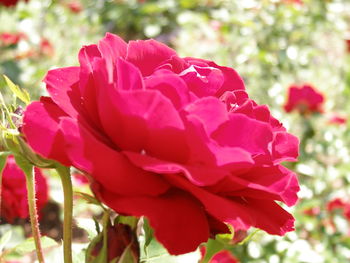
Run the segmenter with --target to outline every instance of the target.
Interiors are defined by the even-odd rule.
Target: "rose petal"
[[[127,52],[127,44],[123,39],[116,35],[107,32],[104,38],[99,41],[98,48],[101,53],[102,57],[108,60],[115,61],[120,57],[124,58],[126,56]]]
[[[224,81],[224,77],[221,71],[215,68],[209,67],[201,67],[192,65],[179,74],[183,79],[186,83],[191,91],[199,97],[211,96],[215,96],[218,90],[221,88]]]
[[[226,178],[214,186],[210,187],[210,191],[219,195],[253,197],[254,198],[275,200],[282,201],[289,206],[294,205],[298,199],[297,194],[299,190],[298,181],[295,174],[282,166],[273,167],[259,167],[251,169],[246,173],[242,173],[239,177],[233,175]]]
[[[150,40],[146,40],[130,41],[128,45],[126,60],[129,61],[139,68],[143,76],[147,76],[153,73],[156,68],[163,62],[170,58],[177,53],[172,49],[161,43],[152,39]]]
[[[239,147],[249,152],[254,155],[257,154],[267,154],[268,145],[272,140],[272,134],[271,127],[267,124],[263,122],[252,119],[242,114],[237,113],[230,115],[230,120],[221,125],[212,135],[212,138],[216,140],[221,146]]]
[[[119,213],[124,214],[138,216],[145,216],[150,220],[150,224],[154,230],[155,236],[167,249],[170,254],[177,255],[190,252],[196,250],[201,243],[207,241],[209,237],[209,228],[206,216],[201,206],[201,204],[187,193],[179,190],[174,190],[158,197],[119,197],[107,191],[100,191],[102,197],[109,206]]]
[[[73,85],[78,85],[79,77],[79,67],[68,67],[66,68],[62,68],[51,70],[49,71],[44,80],[47,86],[48,93],[49,93],[52,99],[64,112],[70,116],[75,117],[78,115],[77,109],[80,108],[80,97],[79,91],[76,86],[74,89]]]
[[[180,77],[173,73],[167,70],[158,70],[152,75],[145,79],[145,84],[148,89],[155,90],[159,90],[164,96],[168,97],[177,109],[180,109],[191,101],[190,95],[186,84]]]
[[[158,175],[139,169],[133,165],[122,155],[117,151],[109,147],[96,139],[89,131],[72,120],[73,119],[65,118],[61,121],[60,126],[66,142],[65,149],[73,165],[78,168],[89,173],[93,174],[93,178],[105,186],[110,191],[117,194],[128,195],[158,195],[166,191],[169,187],[165,180]]]
[[[294,230],[293,226],[294,224],[294,218],[273,201],[265,200],[261,200],[250,198],[232,198],[222,197],[195,186],[181,177],[174,175],[166,175],[169,181],[186,191],[189,192],[199,200],[204,206],[206,210],[210,215],[223,222],[231,224],[235,230],[241,229],[246,231],[251,225],[264,230],[270,234],[280,235],[284,235],[286,232]],[[271,214],[275,215],[271,218]]]
[[[191,116],[195,117],[201,121],[208,135],[211,135],[213,131],[214,131],[223,123],[229,120],[228,114],[226,109],[225,104],[216,98],[212,97],[206,97],[197,100],[191,104],[187,106],[184,110]]]
[[[187,144],[184,132],[184,126],[178,113],[171,101],[160,92],[156,90],[146,90],[140,89],[130,90],[121,86],[119,91],[113,88],[112,84],[106,83],[105,75],[109,73],[103,70],[104,61],[100,60],[95,60],[101,66],[96,66],[96,78],[98,85],[98,101],[99,117],[103,127],[108,135],[119,148],[129,150],[140,152],[144,150],[149,154],[167,159],[182,161],[186,160]],[[130,83],[141,86],[142,84],[137,82],[140,78],[135,78],[131,80],[124,76],[124,82],[120,85],[127,85]],[[130,71],[135,68],[127,62],[120,62],[119,67],[129,67]],[[137,75],[135,74],[128,75],[130,78]]]
[[[123,154],[128,157],[131,162],[135,165],[145,170],[160,174],[176,174],[183,173],[193,184],[201,186],[206,185],[210,185],[215,183],[224,177],[229,175],[229,172],[222,169],[218,169],[214,167],[202,166],[204,167],[199,166],[183,165],[171,162],[164,161],[156,158],[151,157],[147,155],[124,151]]]
[[[245,90],[245,86],[243,80],[235,70],[231,68],[217,65],[216,63],[208,60],[201,59],[189,57],[188,57],[184,59],[186,62],[200,66],[208,66],[213,67],[218,69],[223,73],[224,77],[224,81],[219,90],[217,90],[215,96],[217,97],[221,97],[224,93],[228,91],[232,91]]]
[[[275,164],[276,163],[278,163],[282,161],[296,161],[299,154],[299,142],[298,138],[286,132],[278,132],[274,134],[274,138],[272,146],[272,152]]]
[[[62,116],[67,116],[49,97],[42,97],[40,102],[33,102],[27,107],[24,114],[22,130],[28,143],[33,149],[36,152],[46,158],[58,161],[67,166],[70,166],[71,164],[65,153],[64,146],[64,138],[59,130],[58,125]]]
[[[82,105],[87,114],[91,120],[92,125],[99,125],[98,110],[97,112],[96,94],[95,85],[93,75],[93,61],[97,58],[101,57],[100,51],[98,49],[97,45],[91,45],[89,46],[85,46],[80,50],[79,55],[80,71],[79,80],[79,84],[80,90],[82,97]]]

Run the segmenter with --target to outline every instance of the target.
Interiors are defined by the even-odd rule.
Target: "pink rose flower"
[[[302,5],[304,4],[302,0],[284,0],[285,3],[295,4]]]
[[[342,199],[338,198],[336,198],[332,200],[327,203],[327,211],[331,212],[337,209],[343,209],[345,205],[345,203]]]
[[[79,13],[81,12],[83,8],[81,3],[78,1],[72,1],[68,3],[67,2],[67,7],[69,8],[71,12],[75,13]]]
[[[92,187],[99,199],[120,214],[147,217],[154,229],[156,238],[173,254],[180,254],[192,251],[217,233],[229,233],[227,224],[231,224],[235,230],[246,230],[253,226],[264,230],[271,234],[282,235],[293,230],[294,218],[274,201],[281,201],[290,206],[296,202],[299,186],[295,174],[281,165],[281,161],[295,161],[298,154],[298,139],[287,132],[280,122],[271,116],[267,106],[258,105],[248,97],[242,79],[233,69],[220,66],[210,61],[192,58],[180,58],[174,50],[154,40],[125,42],[117,36],[109,33],[98,44],[83,47],[79,54],[80,66],[50,70],[45,79],[50,97],[44,97],[28,106],[24,115],[23,131],[28,142],[33,149],[44,157],[58,161],[67,166],[73,166],[89,174],[93,180]]]
[[[2,175],[1,202],[1,217],[5,218],[7,222],[11,223],[17,218],[28,218],[29,216],[26,182],[25,176],[21,169],[16,164],[13,156],[8,156]],[[44,207],[48,200],[48,188],[47,184],[46,179],[40,169],[35,168],[36,196],[36,204],[39,211]]]
[[[232,253],[226,250],[224,250],[217,253],[210,259],[209,263],[239,263],[239,261],[231,254]]]
[[[223,251],[220,251],[215,254],[210,258],[209,263],[239,263],[239,261],[234,257],[230,251],[226,250],[221,250]],[[206,249],[205,245],[200,247],[201,259],[199,263],[200,263],[205,259],[206,253]]]
[[[21,39],[25,39],[28,37],[23,33],[17,33],[3,32],[1,33],[0,34],[0,44],[5,46],[14,45],[18,43]]]
[[[46,56],[52,57],[53,56],[55,52],[54,53],[54,48],[52,44],[48,39],[44,38],[43,38],[40,43],[39,45],[40,51],[40,53]]]
[[[125,250],[130,249],[130,254],[133,260],[130,262],[139,262],[140,252],[139,245],[137,241],[137,237],[129,225],[121,224],[117,224],[113,225],[107,225],[107,262],[116,262],[116,259],[119,259],[125,252]],[[103,247],[103,235],[98,235],[95,239],[91,244],[89,249],[87,250],[91,252],[87,254],[87,262],[94,262],[99,255],[105,252],[101,251]]]
[[[333,124],[342,125],[346,124],[347,120],[347,118],[339,116],[340,115],[335,114],[329,119],[329,123]]]
[[[302,115],[319,112],[319,113],[323,111],[322,108],[324,100],[324,96],[316,90],[311,85],[305,84],[301,86],[293,85],[289,87],[288,98],[287,102],[284,106],[285,112],[290,112],[294,110],[298,111]]]

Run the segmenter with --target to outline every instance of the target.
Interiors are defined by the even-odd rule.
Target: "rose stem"
[[[34,167],[32,167],[30,172],[25,173],[26,177],[26,181],[28,198],[28,202],[30,218],[32,232],[36,248],[37,258],[40,263],[45,263],[41,244],[38,217],[37,209],[35,200],[35,182],[34,171]]]
[[[64,263],[72,263],[72,224],[73,202],[73,194],[72,185],[69,166],[67,167],[60,165],[56,165],[56,169],[61,179],[63,189],[64,197],[64,218],[63,235]]]

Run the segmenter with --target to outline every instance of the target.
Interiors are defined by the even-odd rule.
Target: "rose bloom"
[[[329,123],[333,124],[342,125],[346,124],[347,120],[347,118],[339,116],[340,115],[335,114],[329,119]]]
[[[299,186],[295,174],[281,165],[281,161],[295,161],[298,154],[298,139],[287,132],[280,122],[271,116],[267,106],[257,104],[248,97],[242,79],[233,69],[220,66],[210,61],[193,58],[180,58],[174,50],[154,40],[124,42],[119,36],[108,33],[97,45],[84,46],[79,52],[80,66],[55,69],[48,72],[45,81],[50,97],[44,97],[28,106],[24,115],[23,132],[30,146],[38,153],[47,158],[56,160],[67,166],[73,166],[90,175],[94,192],[99,199],[120,214],[136,216],[147,216],[157,238],[173,255],[193,251],[203,242],[219,233],[230,233],[226,224],[232,225],[235,231],[248,229],[252,226],[262,229],[271,234],[282,235],[294,229],[294,218],[274,201],[280,201],[290,206],[296,203]]]
[[[24,174],[22,170],[16,164],[13,156],[8,156],[2,175],[1,202],[1,215],[7,222],[12,223],[17,218],[28,218],[29,216],[28,201],[27,196],[26,179]],[[35,171],[36,193],[36,204],[39,211],[44,207],[48,200],[48,188],[46,180],[40,169],[36,168],[33,170]]]
[[[217,253],[210,259],[209,263],[236,263],[240,262],[231,254],[232,253],[226,250],[224,250]]]
[[[67,7],[69,8],[71,12],[75,13],[79,13],[81,12],[83,8],[80,2],[78,1],[72,1],[68,3],[67,2]]]
[[[342,210],[343,212],[344,217],[345,217],[348,219],[350,219],[350,203],[346,202],[339,198],[335,198],[327,203],[327,211],[332,212],[336,210]]]
[[[338,209],[343,209],[345,206],[345,202],[340,198],[336,198],[334,199],[333,199],[327,203],[326,207],[327,211],[331,212]]]
[[[139,262],[140,252],[139,245],[137,241],[137,237],[129,225],[121,224],[112,225],[108,225],[106,233],[107,233],[107,262],[117,262],[116,259],[119,259],[125,252],[125,250],[129,250],[132,258],[132,262]],[[100,235],[91,244],[88,250],[91,252],[87,254],[87,262],[97,262],[96,258],[99,257],[100,253],[105,253],[102,251],[104,240],[104,236]]]
[[[288,93],[288,98],[284,108],[286,112],[290,112],[295,110],[299,112],[299,113],[303,115],[312,113],[323,112],[322,107],[324,100],[324,96],[320,93],[313,87],[307,84],[299,86],[295,85],[290,86]]]
[[[0,34],[0,43],[5,46],[14,45],[18,43],[21,39],[25,39],[28,37],[23,33],[17,33],[3,32],[1,33]]]
[[[303,5],[303,1],[301,0],[283,0],[283,2],[288,3],[294,4]]]
[[[226,250],[222,250],[213,255],[209,261],[209,263],[239,263],[239,261],[234,257],[230,251]],[[201,256],[201,260],[198,262],[201,263],[205,258],[206,252],[206,248],[205,246],[201,246],[200,249]]]
[[[40,51],[40,53],[46,56],[48,56],[50,57],[54,55],[54,48],[52,44],[48,39],[44,38],[43,38],[40,43],[39,45]]]
[[[8,7],[14,6],[18,4],[17,3],[20,1],[18,0],[0,0],[0,5],[2,5]],[[28,0],[25,0],[25,2],[28,2]]]

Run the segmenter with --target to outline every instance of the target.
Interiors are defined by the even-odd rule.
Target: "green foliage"
[[[145,218],[144,217],[143,222],[144,220],[143,229],[145,233],[144,237],[145,239],[144,246],[144,252],[147,253],[147,249],[151,242],[154,238],[154,234],[153,230],[150,225],[148,219]]]
[[[144,254],[141,250],[141,257],[140,262],[143,263],[161,263],[165,262],[169,263],[190,262],[196,262],[200,259],[198,251],[191,253],[179,256],[174,256],[170,255],[162,245],[154,239],[152,239],[146,249],[145,253]]]
[[[13,253],[20,256],[20,255],[24,255],[28,253],[33,252],[35,249],[35,245],[34,240],[33,238],[29,238],[15,247],[13,249],[11,253]],[[57,246],[57,243],[52,239],[48,237],[44,236],[41,239],[41,241],[43,249],[49,248],[55,246]]]
[[[12,258],[19,259],[25,255],[34,251],[35,251],[35,243],[33,238],[31,237],[32,238],[27,238],[27,239],[18,244],[14,247],[10,249],[3,251],[2,255],[0,255],[0,259],[2,258],[6,259],[8,258]],[[58,245],[57,242],[50,238],[45,236],[44,235],[41,239],[42,249],[46,249],[54,247]],[[11,236],[12,235],[7,234],[6,239],[7,237],[7,243]]]
[[[14,94],[17,97],[23,102],[27,105],[28,104],[30,103],[30,97],[29,93],[25,90],[21,90],[18,85],[16,85],[5,75],[3,75],[4,78],[9,88]]]
[[[209,263],[211,258],[217,253],[225,248],[225,245],[221,242],[217,240],[209,239],[206,246],[206,252],[204,257],[201,263]]]

